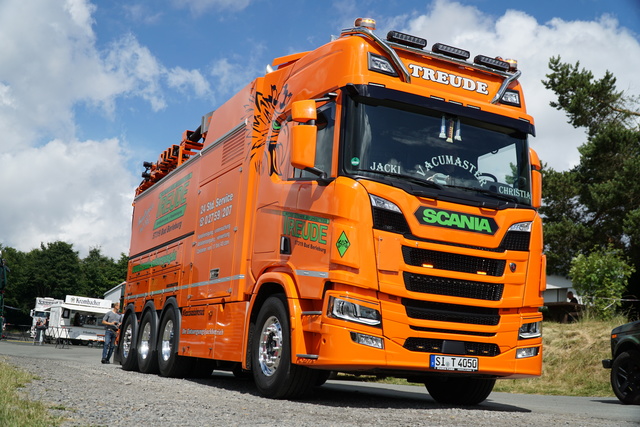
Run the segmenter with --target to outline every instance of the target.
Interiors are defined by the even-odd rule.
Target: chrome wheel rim
[[[173,344],[173,320],[168,320],[165,325],[162,333],[161,350],[161,356],[164,361],[168,361],[171,356]]]
[[[283,344],[283,336],[282,327],[277,317],[271,315],[264,324],[260,335],[258,357],[260,368],[265,376],[273,376],[277,370],[281,360]]]
[[[143,328],[139,345],[138,350],[140,356],[144,361],[148,357],[150,350],[150,344],[151,330],[150,323],[146,323]]]
[[[128,358],[131,349],[132,341],[132,324],[128,322],[126,329],[125,329],[121,339],[122,343],[121,345],[123,358],[126,359]]]

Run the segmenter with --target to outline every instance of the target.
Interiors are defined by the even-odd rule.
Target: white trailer
[[[50,313],[47,309],[54,305],[62,304],[65,301],[48,297],[37,297],[35,303],[35,307],[30,311],[30,315],[32,318],[32,323],[30,331],[30,335],[32,338],[35,337],[36,330],[35,328],[38,321],[45,323],[49,317]]]
[[[49,326],[45,334],[50,340],[58,342],[67,342],[86,345],[104,341],[104,327],[102,324],[102,319],[107,312],[111,310],[112,301],[101,299],[67,295],[64,302],[50,306],[47,310],[49,313]]]

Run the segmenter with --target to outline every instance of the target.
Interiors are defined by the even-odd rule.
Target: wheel
[[[188,359],[177,354],[178,350],[177,346],[179,333],[178,316],[177,310],[172,306],[168,306],[163,314],[160,325],[159,334],[156,347],[159,372],[162,376],[169,377],[185,377],[191,367]]]
[[[135,314],[130,313],[125,316],[124,322],[120,331],[120,337],[117,351],[121,365],[123,370],[132,371],[137,370],[138,368],[135,346],[135,342],[137,334],[137,320]]]
[[[255,383],[261,394],[266,397],[278,399],[292,399],[305,396],[316,383],[318,371],[291,363],[291,346],[289,318],[284,295],[279,294],[268,298],[260,310],[258,315],[251,346],[252,370]]]
[[[157,322],[157,316],[154,310],[147,310],[143,316],[140,323],[139,334],[136,348],[138,364],[140,372],[147,373],[158,373],[158,360],[156,356]]]
[[[480,403],[486,399],[492,391],[495,384],[496,379],[484,379],[469,377],[443,377],[441,378],[435,377],[424,384],[433,399],[440,403],[446,404],[465,405],[475,405]]]
[[[618,355],[613,361],[611,373],[611,383],[613,391],[620,401],[626,404],[633,404],[640,405],[640,352],[633,350],[629,350]]]

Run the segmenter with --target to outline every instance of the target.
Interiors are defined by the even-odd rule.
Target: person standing
[[[109,364],[114,347],[116,338],[116,334],[121,322],[122,315],[119,312],[120,306],[118,302],[113,302],[111,311],[107,312],[103,318],[102,323],[105,327],[105,336],[101,363],[105,364]]]
[[[46,328],[45,323],[43,319],[39,318],[36,323],[35,330],[36,328],[36,334],[35,339],[33,344],[36,345],[43,345],[44,337],[44,332]]]

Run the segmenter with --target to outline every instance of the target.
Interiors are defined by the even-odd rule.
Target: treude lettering
[[[411,74],[412,77],[420,78],[445,85],[449,85],[457,88],[461,88],[468,91],[473,91],[485,95],[489,95],[487,83],[439,70],[435,70],[415,64],[409,64],[412,73]]]

